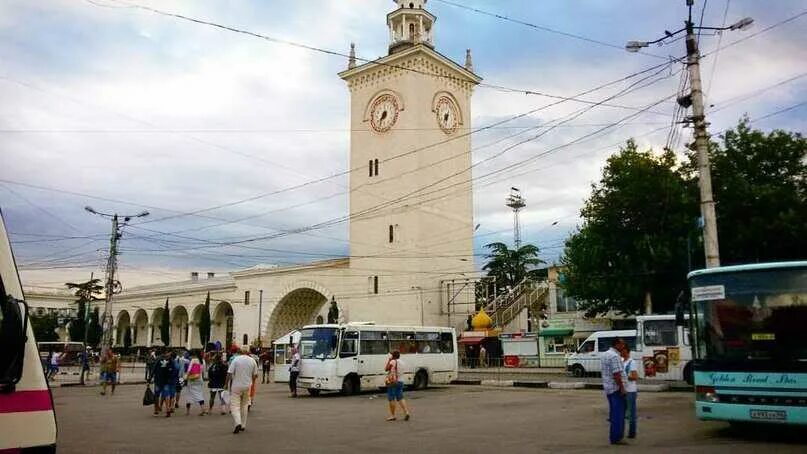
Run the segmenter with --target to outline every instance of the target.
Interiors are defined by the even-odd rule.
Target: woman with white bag
[[[228,365],[222,359],[221,354],[216,353],[208,368],[208,386],[210,393],[210,399],[209,408],[211,413],[218,397],[221,413],[223,415],[227,414],[227,410],[229,406],[229,398],[228,393],[224,388],[226,380]]]

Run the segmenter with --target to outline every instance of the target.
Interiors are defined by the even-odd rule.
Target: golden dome
[[[492,327],[493,321],[483,309],[479,309],[481,310],[472,318],[471,325],[474,331],[484,331],[489,329]]]

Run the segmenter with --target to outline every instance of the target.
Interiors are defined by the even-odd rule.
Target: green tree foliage
[[[167,297],[163,309],[162,316],[160,326],[160,332],[163,344],[167,347],[170,345],[170,324],[169,315],[170,315],[168,303],[168,299]]]
[[[37,315],[31,314],[29,318],[37,342],[49,342],[58,341],[59,337],[55,330],[59,327],[57,314],[52,314]]]
[[[721,141],[712,143],[710,149],[713,189],[715,200],[721,261],[722,265],[785,260],[804,259],[807,252],[807,140],[799,134],[777,130],[767,133],[750,129],[748,119],[743,118],[736,128],[728,130],[720,137]],[[688,168],[694,195],[697,201],[696,156],[692,152]],[[701,252],[697,257],[701,265],[703,260]]]
[[[127,328],[127,329],[124,330],[123,335],[123,344],[124,348],[128,349],[132,345],[132,341],[131,330]]]
[[[73,292],[76,297],[77,309],[76,317],[71,322],[69,328],[69,335],[71,340],[80,342],[84,341],[86,322],[89,316],[87,309],[92,302],[100,300],[98,296],[104,288],[100,283],[100,279],[92,279],[85,282],[79,283],[75,283],[69,282],[65,284],[67,288]]]
[[[87,339],[86,344],[95,348],[100,345],[103,331],[100,321],[100,309],[96,306],[90,314],[89,321],[89,325],[87,331]]]
[[[673,308],[676,294],[684,287],[687,268],[687,238],[697,218],[697,206],[683,176],[679,171],[674,154],[669,151],[657,156],[650,151],[640,152],[631,139],[619,152],[609,158],[600,181],[592,186],[592,193],[581,212],[584,224],[566,242],[561,262],[565,269],[565,287],[567,294],[580,301],[581,308],[591,315],[604,313],[610,310],[626,313],[637,313],[643,311],[645,298],[651,300],[654,311],[667,311]]]
[[[208,291],[206,298],[204,306],[200,319],[198,328],[199,330],[200,339],[203,349],[209,341],[210,337],[211,322],[210,313],[210,294]]]
[[[544,262],[538,258],[539,250],[537,246],[530,244],[523,245],[517,249],[510,249],[505,243],[495,242],[485,245],[489,252],[486,257],[488,261],[482,268],[489,277],[494,277],[497,291],[501,291],[507,287],[513,287],[526,278],[538,278],[542,272],[535,268]]]

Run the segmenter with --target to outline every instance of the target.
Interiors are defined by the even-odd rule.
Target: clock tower
[[[425,9],[427,0],[395,0],[396,9],[388,14],[389,52],[387,56],[357,65],[353,45],[347,70],[338,74],[346,82],[350,93],[350,275],[357,280],[356,291],[351,296],[351,319],[410,325],[445,325],[451,322],[445,313],[447,296],[441,294],[444,282],[472,278],[475,274],[473,250],[473,212],[470,138],[471,100],[472,90],[482,79],[473,73],[469,50],[462,66],[435,50],[435,16]]]

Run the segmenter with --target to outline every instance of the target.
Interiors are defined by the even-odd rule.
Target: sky
[[[294,1],[7,0],[0,3],[0,204],[25,286],[58,289],[63,282],[102,273],[111,222],[84,209],[133,215],[148,209],[150,216],[131,220],[121,242],[120,277],[125,286],[187,278],[189,271],[220,273],[261,264],[292,264],[348,254],[347,223],[252,243],[253,249],[210,244],[286,232],[347,214],[349,90],[336,74],[346,68],[347,58],[288,44],[293,43],[346,54],[352,41],[360,58],[371,59],[386,55],[388,43],[385,15],[396,7],[392,0]],[[528,204],[521,215],[523,241],[538,244],[547,263],[558,261],[564,240],[580,225],[579,211],[607,160],[631,136],[645,149],[661,150],[668,142],[682,66],[669,60],[685,55],[683,39],[630,54],[622,48],[628,40],[651,41],[682,27],[687,13],[684,0],[555,0],[429,1],[426,6],[436,17],[436,50],[460,63],[470,47],[476,73],[485,79],[472,96],[471,128],[509,121],[471,136],[474,169],[475,253],[481,267],[485,244],[494,241],[512,242],[512,212],[503,204],[511,186],[519,187]],[[694,19],[706,26],[721,26],[752,16],[751,29],[701,35],[702,72],[710,133],[717,134],[746,114],[753,120],[807,101],[807,4],[802,0],[695,0]],[[807,120],[805,104],[752,123],[758,129],[804,131]],[[262,35],[266,39],[155,13],[131,5],[145,6]],[[679,154],[691,137],[691,129],[677,126],[670,143]],[[563,100],[603,84],[623,80],[580,97],[584,102]],[[191,215],[176,216],[250,198],[255,200]],[[591,105],[629,88],[633,90],[602,105]],[[623,81],[626,76],[659,65],[657,69]],[[797,18],[766,31],[768,27],[799,14]],[[506,21],[469,8],[512,18]],[[537,112],[517,119],[511,117],[533,110]]]

